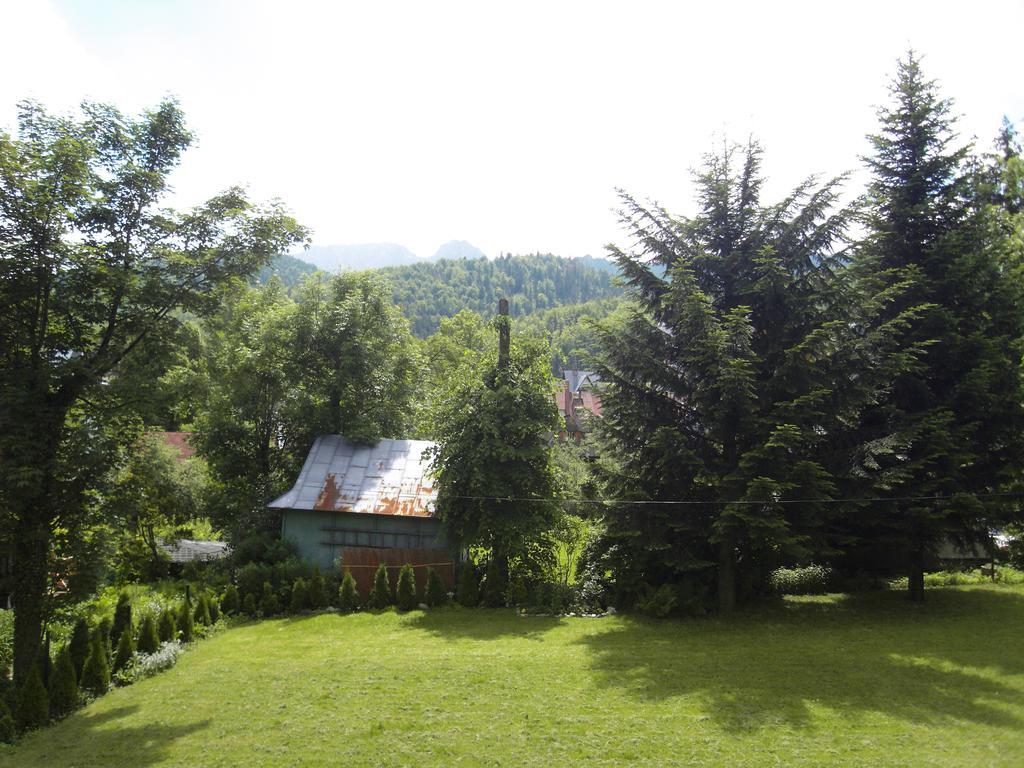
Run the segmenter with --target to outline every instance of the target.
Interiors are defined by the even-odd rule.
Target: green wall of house
[[[295,543],[301,557],[315,563],[325,570],[332,567],[342,547],[414,548],[447,549],[446,544],[441,534],[439,521],[434,518],[415,517],[306,510],[287,510],[282,513],[282,538]]]

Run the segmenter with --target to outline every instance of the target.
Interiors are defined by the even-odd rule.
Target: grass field
[[[462,610],[350,616],[320,615],[239,626],[197,645],[169,672],[111,693],[67,720],[0,751],[0,766],[21,768],[111,766],[616,765],[828,766],[1024,766],[1024,587],[961,587],[930,591],[925,606],[910,606],[896,593],[792,599],[733,619],[656,622],[622,616],[599,619],[520,618],[507,611]]]

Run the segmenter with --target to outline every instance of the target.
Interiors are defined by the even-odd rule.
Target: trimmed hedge
[[[406,611],[414,609],[417,605],[417,598],[414,571],[411,564],[407,564],[403,565],[399,572],[396,589],[396,602],[397,606],[400,611]]]

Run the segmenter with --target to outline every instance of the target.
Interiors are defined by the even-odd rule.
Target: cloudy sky
[[[621,239],[614,211],[617,186],[684,214],[692,210],[690,170],[724,138],[758,137],[765,146],[770,194],[779,194],[809,173],[831,174],[856,169],[897,58],[912,45],[962,115],[960,133],[987,149],[1004,115],[1024,123],[1019,47],[1023,2],[703,2],[403,2],[215,2],[211,0],[0,0],[0,125],[13,129],[16,101],[29,96],[64,112],[85,98],[113,103],[136,113],[170,94],[179,99],[199,140],[175,175],[175,205],[190,205],[233,183],[246,183],[256,198],[281,197],[313,232],[316,244],[394,241],[427,256],[448,239],[467,239],[488,253],[548,251],[566,255],[601,254],[605,243]]]

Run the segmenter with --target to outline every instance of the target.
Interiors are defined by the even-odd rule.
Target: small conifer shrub
[[[475,607],[479,604],[480,597],[479,588],[479,583],[475,568],[472,563],[466,562],[461,565],[457,588],[457,600],[463,606],[468,608]]]
[[[311,610],[318,610],[324,608],[328,602],[325,587],[325,583],[318,567],[314,570],[307,587],[308,591],[308,605]]]
[[[177,637],[177,625],[174,613],[172,609],[166,608],[161,613],[158,629],[158,637],[160,642],[169,642],[174,641]]]
[[[291,593],[291,598],[289,607],[291,612],[296,613],[306,610],[309,606],[309,593],[305,580],[300,577],[295,580]]]
[[[428,566],[425,593],[425,598],[424,602],[430,607],[438,607],[444,605],[447,601],[447,591],[440,575],[434,568]]]
[[[342,581],[339,590],[339,610],[343,613],[350,613],[358,609],[359,605],[359,595],[357,589],[355,580],[349,569],[345,569]]]
[[[243,601],[242,609],[243,613],[251,617],[255,617],[257,613],[257,605],[255,597],[252,593],[247,593]]]
[[[88,624],[84,618],[79,618],[75,623],[69,645],[69,652],[77,680],[81,678],[82,669],[89,652],[89,631]]]
[[[38,664],[34,664],[31,669],[22,687],[18,690],[15,712],[15,724],[18,731],[22,732],[44,726],[49,722],[49,701],[47,692],[43,684],[41,671]]]
[[[388,570],[385,563],[380,563],[375,573],[373,586],[369,595],[368,602],[369,607],[376,609],[383,609],[393,604],[393,598],[388,575]]]
[[[208,626],[212,623],[212,619],[210,611],[210,604],[209,597],[203,592],[197,600],[193,618],[197,624]]]
[[[13,743],[16,731],[12,714],[4,698],[0,696],[0,743]]]
[[[122,592],[119,596],[115,609],[113,624],[110,633],[110,642],[114,645],[118,644],[122,633],[126,630],[132,631],[132,610],[129,596],[127,592]]]
[[[160,642],[160,637],[157,628],[156,622],[151,614],[147,614],[144,618],[140,626],[136,648],[138,652],[149,654],[153,653],[159,648]]]
[[[220,603],[220,607],[223,613],[230,616],[238,612],[240,608],[240,603],[238,591],[234,584],[229,584],[225,590]]]
[[[272,616],[278,613],[279,609],[279,602],[276,594],[272,586],[269,581],[265,581],[263,585],[263,593],[260,602],[260,611],[264,617]]]
[[[399,610],[404,611],[410,610],[416,607],[417,603],[417,597],[414,570],[410,563],[403,565],[399,572],[396,589],[396,603]]]
[[[90,651],[85,662],[80,682],[80,689],[97,696],[104,694],[109,689],[110,679],[110,669],[108,652],[101,632],[97,631],[93,633],[90,645]]]
[[[51,712],[54,718],[60,718],[71,713],[78,705],[78,684],[73,660],[70,651],[70,647],[65,647],[58,655],[49,683],[49,702]]]
[[[103,645],[107,653],[108,661],[113,649],[112,642],[112,623],[110,617],[104,617],[97,626],[96,631],[102,639]]]
[[[177,626],[180,636],[181,642],[186,643],[190,643],[193,639],[195,621],[194,623],[193,612],[186,600],[181,605],[177,619]]]
[[[130,665],[134,656],[135,650],[135,643],[132,631],[123,631],[119,639],[116,652],[114,656],[112,671],[116,673],[127,669]]]

